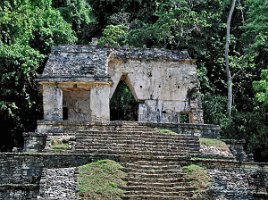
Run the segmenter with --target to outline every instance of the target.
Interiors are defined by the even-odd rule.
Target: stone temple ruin
[[[61,46],[53,49],[42,75],[38,78],[38,82],[42,85],[43,94],[44,116],[44,120],[59,121],[65,119],[74,122],[105,123],[109,123],[110,119],[110,111],[109,104],[120,80],[124,80],[138,104],[138,121],[145,122],[176,123],[180,123],[180,113],[189,114],[189,123],[203,123],[201,103],[198,94],[198,82],[195,61],[190,58],[187,52],[183,52],[152,49],[117,49],[95,48],[84,46]],[[64,110],[67,116],[64,116]]]
[[[254,163],[243,150],[244,140],[225,140],[221,149],[214,146],[206,146],[202,141],[206,138],[220,139],[220,129],[217,125],[204,124],[202,108],[198,87],[197,71],[195,62],[186,51],[174,51],[159,49],[130,49],[126,48],[116,49],[87,46],[64,45],[53,48],[42,74],[37,78],[43,97],[43,105],[44,115],[43,120],[37,120],[37,128],[35,132],[24,133],[25,142],[23,152],[0,153],[0,199],[15,200],[34,199],[43,200],[62,199],[66,200],[83,199],[77,188],[78,167],[97,160],[110,159],[118,162],[123,165],[126,174],[123,199],[157,199],[161,200],[170,199],[216,199],[227,199],[260,200],[267,199],[268,181],[268,168],[267,163]],[[126,85],[138,106],[134,108],[133,112],[137,113],[136,121],[119,121],[111,117],[111,100],[121,82]],[[204,168],[210,180],[210,184],[200,192],[200,188],[193,187],[191,180],[182,168],[192,164],[198,165]],[[187,118],[188,122],[182,121],[182,116]]]

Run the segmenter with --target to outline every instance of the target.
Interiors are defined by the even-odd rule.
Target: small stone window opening
[[[63,107],[63,120],[68,120],[68,107]]]
[[[182,123],[189,123],[189,113],[183,112],[182,111],[179,115],[179,122]]]
[[[140,88],[142,88],[142,85],[140,85]]]

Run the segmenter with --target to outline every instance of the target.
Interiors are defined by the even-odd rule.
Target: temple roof
[[[180,51],[160,49],[120,48],[116,49],[108,48],[104,48],[93,46],[69,45],[61,45],[52,48],[52,51],[47,62],[43,74],[36,81],[86,81],[99,80],[108,81],[109,77],[108,72],[108,59],[117,59],[126,60],[130,59],[147,60],[163,60],[174,61],[191,60],[191,59],[187,51]]]

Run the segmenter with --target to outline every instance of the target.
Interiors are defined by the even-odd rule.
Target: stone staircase
[[[191,156],[198,154],[200,145],[197,137],[191,135],[175,134],[166,134],[160,133],[158,129],[140,125],[133,123],[125,123],[121,125],[97,126],[93,126],[76,134],[76,141],[75,152],[84,152],[94,154],[107,154],[119,156],[120,161],[124,164],[127,175],[126,179],[127,185],[124,189],[126,190],[124,199],[180,199],[191,199],[194,189],[190,184],[182,170],[181,165],[187,162]]]
[[[180,199],[182,200],[191,199],[193,192],[196,189],[191,186],[189,181],[182,170],[181,165],[182,163],[178,161],[156,160],[141,160],[137,161],[126,163],[127,178],[126,176],[127,186],[124,188],[126,191],[124,199],[134,200],[149,199],[157,199],[161,200],[166,199]]]

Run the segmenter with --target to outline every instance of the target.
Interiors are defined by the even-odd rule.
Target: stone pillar
[[[197,94],[197,97],[195,99],[191,100],[189,105],[190,109],[189,117],[190,119],[190,123],[200,124],[204,124],[203,113],[202,104],[201,99],[199,94]]]
[[[43,104],[44,116],[44,120],[54,121],[58,121],[63,120],[63,93],[61,89],[55,84],[46,84],[48,85],[43,85]]]
[[[110,91],[110,85],[93,85],[90,92],[90,100],[91,118],[91,122],[96,123],[109,123],[110,121],[110,106],[109,108],[110,101],[109,97]]]

